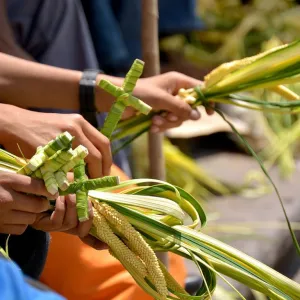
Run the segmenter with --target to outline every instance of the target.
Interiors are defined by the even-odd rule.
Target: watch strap
[[[80,111],[80,114],[90,123],[95,127],[97,127],[97,116],[96,118],[97,110],[95,104],[95,97],[96,79],[98,74],[103,72],[99,70],[93,69],[88,69],[83,71],[82,77],[80,81],[79,88]]]

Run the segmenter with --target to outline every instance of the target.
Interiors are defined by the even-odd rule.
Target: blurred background
[[[205,232],[234,246],[300,283],[300,259],[296,255],[279,202],[257,164],[229,128],[217,114],[209,117],[203,112],[201,120],[194,122],[185,122],[181,127],[167,131],[163,147],[165,155],[167,179],[170,183],[180,186],[195,196],[204,206],[210,218]],[[7,17],[18,48],[12,46],[9,54],[55,66],[80,70],[100,67],[106,74],[122,76],[127,72],[135,58],[141,58],[141,0],[6,0]],[[300,38],[300,0],[159,0],[159,36],[161,72],[178,71],[201,80],[211,70],[223,63],[253,55],[271,48]],[[228,107],[220,105],[221,109],[262,159],[281,193],[290,220],[300,240],[300,189],[299,180],[300,120],[298,115],[284,115],[256,112],[233,106]],[[148,177],[147,136],[142,136],[128,149],[115,158],[115,162],[128,174],[134,177]],[[215,299],[237,299],[234,292],[220,280]],[[267,299],[235,283],[246,299]],[[255,95],[279,102],[280,96],[260,89]],[[192,265],[187,263],[189,275],[199,274]],[[288,87],[300,94],[300,86],[295,84]],[[4,37],[5,30],[3,26],[0,33]]]

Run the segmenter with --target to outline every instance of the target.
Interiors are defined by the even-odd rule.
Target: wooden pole
[[[142,0],[142,54],[145,64],[145,68],[143,74],[144,77],[148,77],[160,74],[159,44],[158,37],[158,0]],[[158,133],[158,134],[149,133],[148,143],[149,161],[149,174],[151,178],[162,180],[165,180],[165,163],[162,146],[163,138],[163,134]],[[166,266],[168,265],[168,257],[166,253],[157,253],[157,255]]]

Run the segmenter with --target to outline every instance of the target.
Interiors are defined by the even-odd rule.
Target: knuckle
[[[77,227],[77,220],[75,219],[73,220],[69,220],[64,223],[64,227],[67,228],[64,230],[68,230],[73,229]]]
[[[36,213],[40,213],[46,211],[49,207],[49,205],[48,200],[38,197],[36,197],[35,200],[34,209]]]
[[[181,102],[181,108],[184,113],[189,114],[190,114],[190,113],[192,109],[187,103],[183,102]]]
[[[40,194],[44,194],[46,193],[47,195],[47,191],[44,183],[41,179],[29,178],[28,186],[29,185],[37,192],[34,194],[38,195]]]
[[[14,182],[14,176],[12,176],[16,174],[10,174],[8,175],[7,173],[5,174],[1,172],[0,173],[0,179],[1,185],[5,185],[10,184]]]
[[[36,219],[36,215],[35,214],[31,214],[28,218],[28,222],[27,220],[28,224],[30,224],[30,225],[35,223]]]
[[[1,184],[6,182],[6,178],[8,177],[7,175],[6,177],[4,172],[0,172],[0,180]]]
[[[16,226],[12,231],[13,231],[13,234],[18,235],[22,235],[26,230],[28,226],[26,225],[18,225],[20,226]]]
[[[79,114],[72,114],[72,121],[77,124],[81,124],[83,122],[84,118]]]
[[[178,105],[178,109],[180,112],[180,113],[181,118],[185,118],[184,119],[189,115],[191,110],[189,106],[185,103],[183,102],[179,102]]]
[[[78,224],[77,214],[75,213],[74,215],[70,216],[64,220],[63,225],[64,230],[68,230],[76,228]]]
[[[179,72],[175,71],[171,71],[167,73],[168,75],[169,76],[173,78],[177,78],[180,74]]]
[[[76,201],[74,197],[67,197],[67,204],[68,208],[75,208],[76,206]]]
[[[102,161],[102,154],[98,151],[93,151],[90,155],[91,158],[98,161]]]
[[[4,210],[11,207],[13,205],[14,199],[13,201],[13,197],[9,192],[5,191],[2,191],[0,194],[0,204],[1,210]]]
[[[65,126],[65,130],[68,131],[73,134],[78,132],[80,127],[81,121],[82,123],[83,117],[81,115],[77,114],[72,114],[71,113],[70,118],[66,123]]]
[[[54,218],[51,220],[51,224],[52,230],[57,230],[61,228],[63,224],[63,220],[60,218]]]
[[[105,136],[103,136],[102,143],[105,148],[110,148],[110,140]]]

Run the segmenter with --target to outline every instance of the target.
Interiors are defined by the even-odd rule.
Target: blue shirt
[[[64,300],[65,298],[51,291],[40,290],[26,282],[26,278],[21,271],[17,265],[11,261],[1,258],[0,259],[0,299],[11,300]]]

